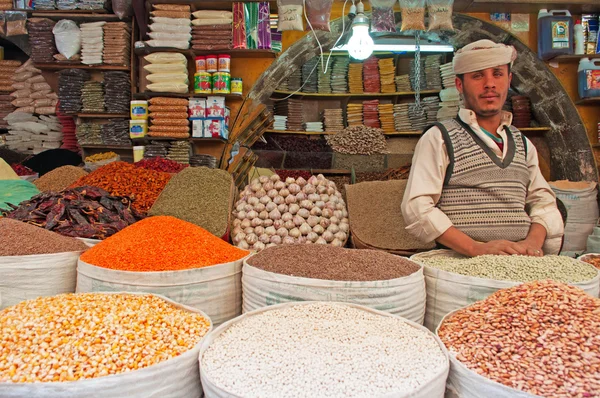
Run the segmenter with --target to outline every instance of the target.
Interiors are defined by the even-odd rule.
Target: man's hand
[[[486,243],[476,242],[473,246],[470,255],[473,257],[483,255],[524,255],[539,256],[543,255],[540,250],[530,245],[525,241],[517,242],[513,242],[505,240],[494,240]]]
[[[529,256],[542,257],[544,254],[542,248],[542,246],[533,242],[529,240],[525,239],[525,240],[518,242],[517,244],[525,250],[525,255]]]

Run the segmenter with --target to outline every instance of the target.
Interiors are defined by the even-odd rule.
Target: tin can
[[[206,58],[206,72],[213,73],[218,71],[218,59],[217,55],[207,55]]]
[[[230,55],[224,54],[220,54],[218,57],[218,71],[223,72],[230,72],[230,69],[231,59]]]
[[[199,72],[194,75],[194,92],[198,94],[212,94],[211,85],[211,74],[207,72]]]
[[[196,58],[195,56],[196,72],[196,73],[205,72],[206,72],[206,57],[204,56],[197,56]]]
[[[134,139],[137,138],[141,138],[146,136],[148,129],[148,124],[147,120],[130,120],[129,123],[130,127],[129,128],[130,138]]]
[[[130,101],[130,120],[148,120],[148,101],[140,100]]]
[[[231,94],[242,95],[243,93],[243,83],[242,78],[231,78]]]
[[[229,73],[225,72],[215,72],[212,77],[212,94],[230,94],[230,86],[231,78]]]

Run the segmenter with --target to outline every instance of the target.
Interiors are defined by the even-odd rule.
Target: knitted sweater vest
[[[527,155],[525,139],[517,129],[505,127],[507,138],[507,154],[503,160],[496,155],[467,124],[458,119],[435,124],[441,130],[450,161],[446,174],[443,189],[437,207],[448,216],[455,227],[476,241],[485,242],[501,239],[512,241],[519,241],[525,239],[530,228],[531,220],[525,210],[525,205],[529,176],[526,159]]]

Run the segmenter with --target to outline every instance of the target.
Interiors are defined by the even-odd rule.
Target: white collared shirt
[[[425,132],[417,144],[413,158],[411,171],[402,203],[402,214],[407,225],[406,230],[412,235],[424,242],[432,242],[453,225],[449,218],[436,206],[442,191],[446,170],[450,161],[442,135],[438,127],[433,127]],[[555,194],[540,172],[536,147],[526,138],[527,152],[527,164],[530,178],[526,200],[526,210],[530,217],[532,223],[538,223],[545,227],[547,234],[544,250],[545,254],[557,254],[564,231],[564,226],[561,215],[556,206]],[[471,127],[478,137],[501,159],[505,158],[508,145],[503,145],[503,150],[482,130],[473,111],[460,108],[459,118]],[[502,111],[501,123],[496,132],[506,144],[507,138],[504,126],[512,123],[512,113]]]

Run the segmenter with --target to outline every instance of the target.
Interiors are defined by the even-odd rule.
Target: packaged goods
[[[148,120],[148,101],[135,100],[130,102],[130,116],[131,120]]]
[[[396,1],[388,0],[370,0],[372,11],[371,31],[376,32],[395,32],[396,30],[394,11],[393,8]]]
[[[219,327],[203,342],[200,354],[200,372],[204,392],[208,397],[243,396],[249,397],[270,396],[292,397],[306,395],[307,391],[317,391],[321,394],[333,397],[376,396],[403,396],[441,398],[444,394],[448,363],[447,354],[433,335],[418,325],[404,319],[360,306],[347,304],[314,302],[282,304],[247,313]],[[235,381],[227,370],[233,367],[237,371]],[[260,367],[248,359],[260,357]]]
[[[600,300],[587,294],[580,289],[557,282],[545,280],[532,282],[499,291],[483,300],[449,314],[442,322],[437,333],[450,352],[451,370],[447,386],[458,395],[466,398],[486,396],[503,397],[521,396],[525,397],[594,396],[600,394],[600,383],[595,376],[599,370],[598,351],[592,348],[600,330]]]
[[[425,0],[400,0],[400,3],[402,19],[401,31],[416,30],[423,31],[426,29],[424,20],[425,16]]]
[[[347,127],[339,133],[334,135],[328,135],[326,138],[328,143],[335,152],[347,154],[352,154],[371,155],[375,153],[387,153],[387,143],[382,129],[369,127],[364,126],[357,126]]]
[[[232,237],[235,244],[243,248],[251,248],[257,251],[279,244],[294,243],[306,243],[327,244],[342,247],[347,239],[349,228],[345,203],[333,182],[329,181],[322,175],[312,176],[309,180],[288,178],[283,182],[277,174],[270,177],[263,176],[252,181],[240,194],[240,199],[235,205]]]
[[[106,190],[109,194],[116,196],[128,196],[134,198],[132,207],[138,211],[143,212],[148,211],[164,187],[168,182],[171,176],[165,173],[139,168],[127,163],[118,161],[101,167],[93,172],[75,182],[71,187],[86,186],[86,185],[93,186]]]
[[[179,53],[167,52],[161,52],[157,53],[150,54],[144,57],[144,59],[152,64],[187,64],[187,60],[185,55]]]
[[[150,73],[187,73],[187,66],[184,64],[165,64],[156,63],[152,64],[144,65],[144,69]]]
[[[146,86],[148,90],[156,92],[166,92],[184,94],[188,92],[188,83],[181,83],[165,82],[163,83],[157,83],[149,84]]]
[[[79,53],[81,45],[80,29],[74,21],[64,19],[56,23],[52,30],[55,38],[56,46],[59,52],[68,59]]]
[[[4,352],[11,356],[20,356],[24,358],[24,365],[15,370],[12,363],[5,361],[0,365],[0,394],[7,396],[27,395],[56,397],[65,395],[78,396],[89,394],[90,389],[96,389],[96,396],[107,397],[123,394],[130,396],[145,396],[159,388],[167,395],[182,394],[186,396],[201,395],[198,377],[194,375],[197,370],[197,360],[198,344],[211,329],[211,321],[204,313],[152,294],[104,293],[100,294],[69,294],[31,300],[1,311],[0,318],[3,341],[14,341],[20,343],[6,346]],[[72,349],[76,346],[85,351],[84,355],[74,355]],[[171,387],[164,385],[164,376],[176,383]],[[97,366],[91,366],[87,356],[97,358]],[[48,371],[53,364],[58,364],[61,372]],[[31,339],[32,331],[41,338]],[[53,348],[56,340],[64,342]],[[156,335],[168,336],[157,340]],[[55,390],[59,381],[60,391]],[[139,333],[140,329],[144,329],[147,333]],[[167,340],[176,343],[168,345]],[[51,349],[52,356],[47,355]]]
[[[429,17],[428,31],[441,30],[453,31],[454,30],[452,22],[453,0],[427,0],[427,6]]]
[[[278,21],[278,31],[294,30],[303,31],[303,4],[302,0],[277,0],[279,18]]]

